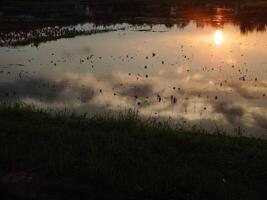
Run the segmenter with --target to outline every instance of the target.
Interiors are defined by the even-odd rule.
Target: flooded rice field
[[[200,23],[193,20],[169,26],[165,24],[148,24],[140,25],[128,23],[121,23],[104,26],[97,26],[93,23],[86,23],[78,25],[59,27],[46,27],[25,32],[1,32],[0,63],[0,99],[6,101],[22,101],[26,103],[46,108],[70,109],[82,113],[86,112],[90,115],[121,111],[131,108],[138,110],[141,116],[178,121],[182,127],[193,128],[204,128],[212,131],[217,129],[232,134],[267,138],[267,34],[264,26],[257,26],[251,30],[245,32],[240,25],[233,23],[220,24],[220,18],[216,18],[212,23]]]

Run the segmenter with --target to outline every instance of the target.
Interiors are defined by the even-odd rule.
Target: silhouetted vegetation
[[[122,23],[127,23],[135,25],[146,24],[165,24],[168,28],[176,25],[181,28],[187,26],[191,21],[195,21],[198,27],[209,25],[216,27],[222,27],[228,23],[239,25],[241,34],[246,34],[252,31],[265,31],[267,23],[266,13],[267,3],[263,1],[250,3],[246,1],[241,4],[231,0],[231,4],[202,1],[184,2],[184,3],[173,1],[155,1],[151,0],[147,1],[103,1],[97,2],[88,1],[48,2],[35,1],[33,4],[31,1],[8,1],[0,7],[0,32],[1,30],[0,41],[1,45],[23,45],[33,43],[37,44],[44,41],[56,39],[63,37],[72,37],[76,35],[87,34],[89,31],[68,31],[61,34],[60,32],[56,35],[46,37],[36,34],[29,39],[21,40],[11,44],[6,39],[15,39],[19,35],[31,35],[31,32],[39,32],[43,36],[42,29],[49,27],[62,26],[88,22],[98,25],[108,25]]]
[[[121,199],[254,199],[266,199],[267,142],[259,139],[210,135],[199,132],[176,131],[165,124],[149,121],[145,122],[140,120],[136,112],[130,111],[123,114],[89,118],[78,116],[69,112],[46,111],[19,104],[1,104],[0,109],[0,175],[2,194],[8,197],[12,195],[16,196],[19,191],[15,188],[25,189],[25,183],[28,190],[20,195],[35,197],[40,199],[44,197],[62,199],[110,199],[114,198]],[[9,173],[18,174],[23,172],[24,179],[15,183],[9,182],[7,177]],[[33,178],[28,181],[27,176]]]

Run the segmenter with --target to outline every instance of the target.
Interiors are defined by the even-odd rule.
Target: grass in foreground
[[[130,112],[126,115],[102,117],[87,118],[64,113],[49,113],[26,106],[1,104],[0,109],[0,172],[2,176],[11,171],[27,171],[44,176],[49,180],[51,184],[42,185],[42,180],[38,188],[38,192],[44,194],[56,194],[58,199],[197,199],[243,199],[266,199],[267,195],[266,189],[267,179],[267,141],[256,139],[239,137],[215,136],[197,133],[178,132],[167,127],[144,123],[139,120],[135,113]]]

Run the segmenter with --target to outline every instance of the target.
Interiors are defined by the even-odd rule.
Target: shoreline
[[[176,131],[164,125],[153,124],[149,125],[139,120],[135,112],[130,112],[124,115],[104,117],[98,117],[88,118],[69,113],[51,113],[28,106],[1,104],[0,109],[0,183],[7,197],[15,197],[19,199],[41,199],[45,197],[61,199],[91,199],[110,199],[114,198],[123,199],[171,199],[175,198],[184,199],[263,199],[267,196],[265,188],[267,177],[266,171],[267,161],[267,141],[260,139],[205,134],[198,132],[190,132]]]

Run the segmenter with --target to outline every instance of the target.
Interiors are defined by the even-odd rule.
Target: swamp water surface
[[[253,30],[245,33],[240,30],[240,26],[233,23],[225,23],[221,25],[216,18],[215,25],[201,24],[193,20],[182,26],[177,25],[167,26],[163,24],[146,25],[133,25],[125,23],[96,27],[92,22],[74,26],[78,30],[113,30],[94,34],[77,36],[72,38],[64,38],[39,44],[38,46],[29,45],[23,46],[0,46],[0,99],[12,101],[18,100],[46,108],[66,108],[82,113],[87,112],[92,115],[113,111],[120,111],[131,108],[136,109],[143,116],[175,120],[185,127],[198,127],[213,130],[217,127],[231,134],[239,134],[250,136],[267,138],[267,33],[263,30],[259,31]]]

